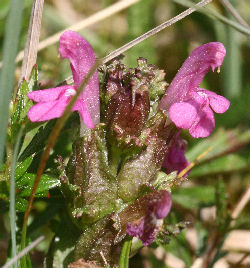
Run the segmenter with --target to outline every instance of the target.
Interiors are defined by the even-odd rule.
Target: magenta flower
[[[166,155],[163,162],[162,167],[166,169],[167,173],[171,173],[172,171],[176,171],[179,173],[189,165],[191,163],[186,159],[185,155],[186,147],[187,144],[186,141],[180,138],[178,133],[175,141],[170,149],[170,150]],[[189,174],[187,172],[184,177],[185,177]]]
[[[155,239],[155,238],[159,231],[159,229],[162,224],[163,220],[168,214],[171,208],[172,202],[170,193],[166,191],[162,190],[161,193],[161,199],[152,199],[149,204],[148,209],[146,216],[134,222],[130,223],[127,224],[127,231],[126,229],[127,234],[133,237],[137,237],[142,241],[144,246],[147,246],[151,244]]]
[[[37,103],[29,110],[27,115],[32,122],[38,122],[60,117],[63,113],[72,96],[75,95],[77,89],[81,84],[83,80],[95,62],[95,56],[93,50],[88,42],[81,36],[77,33],[72,31],[67,31],[62,34],[60,40],[59,51],[62,57],[70,59],[70,64],[74,81],[74,85],[67,85],[43,90],[39,90],[28,93],[27,97]],[[95,124],[99,123],[100,118],[99,89],[97,72],[96,71],[87,84],[74,105],[72,111],[78,111],[83,122],[89,128],[93,128]]]
[[[214,128],[215,122],[213,112],[220,113],[224,113],[229,108],[230,102],[225,98],[210,91],[198,88],[204,77],[211,67],[214,72],[216,67],[220,67],[226,54],[226,50],[222,44],[218,42],[212,42],[203,45],[195,49],[186,60],[173,80],[168,88],[159,105],[159,109],[165,112],[178,128],[188,129],[191,135],[196,138],[209,136]]]

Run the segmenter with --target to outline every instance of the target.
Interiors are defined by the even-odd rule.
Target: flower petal
[[[28,118],[33,122],[38,122],[45,121],[56,118],[60,117],[63,113],[69,101],[69,97],[62,97],[58,100],[56,100],[48,102],[42,102],[38,103],[31,107],[27,114]]]
[[[90,114],[86,106],[86,105],[82,99],[79,100],[78,99],[74,106],[72,110],[73,111],[78,111],[80,115],[81,118],[85,124],[89,129],[93,129],[94,128],[94,124]]]
[[[215,123],[213,111],[210,109],[208,105],[207,105],[204,107],[198,113],[198,118],[196,123],[189,129],[189,133],[190,133],[192,137],[197,138],[203,138],[209,136],[213,130],[215,126]]]
[[[91,68],[95,61],[95,56],[92,48],[88,42],[82,36],[75,32],[71,31],[66,31],[61,35],[60,40],[59,51],[62,57],[63,58],[67,58],[70,60],[72,72],[76,88],[78,88],[82,82],[84,78]]]
[[[168,173],[172,172],[173,171],[178,171],[178,173],[180,172],[188,166],[189,164],[185,156],[186,147],[187,143],[182,139],[179,137],[179,133],[178,133],[175,141],[172,147],[168,153],[166,155],[163,162],[162,167],[166,169]],[[189,174],[187,173],[186,172],[185,177]]]
[[[230,105],[230,103],[227,99],[222,96],[208,90],[202,89],[198,91],[204,93],[208,96],[209,100],[209,103],[213,110],[217,113],[223,113],[227,111]]]
[[[86,104],[87,109],[89,113],[90,114],[94,124],[98,124],[100,121],[100,110],[99,91],[99,85],[97,72],[95,72],[88,84],[85,87],[81,95],[80,94],[80,99],[84,100]]]
[[[198,88],[204,77],[211,67],[213,71],[217,67],[221,66],[225,55],[226,51],[222,43],[216,42],[210,42],[199,47],[194,50],[186,60],[173,80],[168,88],[159,105],[159,108],[167,113],[172,105],[172,104],[181,102],[186,101],[186,98],[189,93],[189,91]]]
[[[175,103],[170,107],[169,114],[170,119],[172,120],[177,127],[181,128],[188,129],[192,126],[196,119],[197,115],[196,107],[191,104],[192,103],[187,102],[184,102],[180,103]]]
[[[29,99],[35,102],[47,102],[52,101],[58,99],[60,95],[64,93],[67,89],[73,88],[73,87],[69,85],[67,85],[63,86],[54,88],[33,91],[28,93],[27,95]]]
[[[63,58],[68,58],[71,63],[71,67],[76,89],[78,88],[89,71],[95,62],[95,56],[93,50],[90,45],[82,36],[75,32],[71,31],[67,31],[62,34],[60,41],[59,51]],[[88,83],[85,87],[79,98],[85,100],[86,107],[92,118],[94,124],[98,124],[100,121],[100,111],[99,92],[99,88],[98,75],[96,71],[91,78]],[[86,108],[78,109],[79,110],[83,110]]]
[[[162,219],[166,217],[170,211],[172,204],[171,196],[169,192],[167,191],[163,191],[163,195],[161,200],[156,204],[156,208],[155,213],[157,219]]]

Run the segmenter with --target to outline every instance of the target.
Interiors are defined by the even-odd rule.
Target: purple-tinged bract
[[[185,156],[186,146],[187,145],[186,141],[180,138],[178,133],[177,136],[170,150],[166,155],[163,162],[162,167],[166,169],[167,173],[171,173],[172,171],[176,171],[179,173],[184,169],[191,163],[189,162],[188,162]],[[185,178],[187,175],[189,174],[185,174]]]
[[[141,219],[134,222],[130,223],[127,224],[127,234],[133,237],[137,237],[142,241],[144,246],[147,246],[151,244],[155,239],[155,238],[159,231],[159,227],[160,227],[162,223],[162,219],[164,219],[168,214],[171,208],[172,202],[170,193],[166,191],[162,191],[162,197],[159,201],[159,199],[152,199],[149,204],[147,214],[142,218]]]

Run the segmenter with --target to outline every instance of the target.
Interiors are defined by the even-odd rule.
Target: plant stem
[[[119,264],[119,268],[129,268],[129,256],[132,243],[132,237],[128,237],[124,240],[126,241],[123,243],[122,251],[121,252]]]
[[[25,246],[26,240],[27,227],[29,214],[31,210],[35,195],[38,186],[42,175],[46,167],[47,162],[49,158],[50,153],[57,140],[58,137],[63,127],[71,112],[71,110],[74,104],[88,82],[96,70],[98,66],[102,63],[100,60],[97,60],[95,64],[92,67],[89,72],[84,79],[82,83],[77,90],[75,95],[74,95],[69,103],[66,108],[62,116],[57,120],[55,125],[52,131],[49,136],[47,144],[43,152],[37,171],[36,177],[33,186],[28,205],[25,213],[24,218],[22,229],[21,246],[22,250]],[[22,268],[26,268],[26,259],[22,258],[24,266],[22,266]]]

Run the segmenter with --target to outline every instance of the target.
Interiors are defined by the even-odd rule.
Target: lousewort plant
[[[113,267],[118,264],[122,246],[126,237],[134,237],[133,243],[138,245],[134,250],[138,250],[142,245],[147,246],[156,241],[165,241],[169,235],[167,231],[168,222],[165,218],[171,209],[171,181],[169,173],[176,179],[179,172],[190,164],[185,157],[186,142],[180,137],[181,129],[187,129],[194,138],[210,136],[215,124],[212,108],[216,113],[223,113],[229,108],[229,101],[223,97],[199,87],[207,72],[221,66],[226,52],[222,43],[212,42],[203,45],[195,49],[184,63],[170,85],[164,80],[165,72],[148,63],[144,58],[138,58],[138,67],[128,69],[118,60],[114,60],[109,64],[100,68],[100,85],[98,85],[97,71],[92,77],[75,104],[72,111],[79,111],[81,126],[80,136],[74,141],[71,156],[66,166],[61,156],[58,160],[60,172],[60,189],[65,198],[69,214],[79,233],[65,257],[65,263],[76,262],[80,259],[94,262],[98,265],[108,264]],[[49,120],[61,116],[68,102],[74,94],[95,61],[93,50],[85,39],[75,32],[67,31],[61,36],[59,50],[62,57],[70,60],[74,84],[43,90],[39,90],[28,93],[28,98],[37,103],[28,112],[29,119],[34,122]],[[46,262],[53,264],[53,249],[58,240],[54,239]]]

